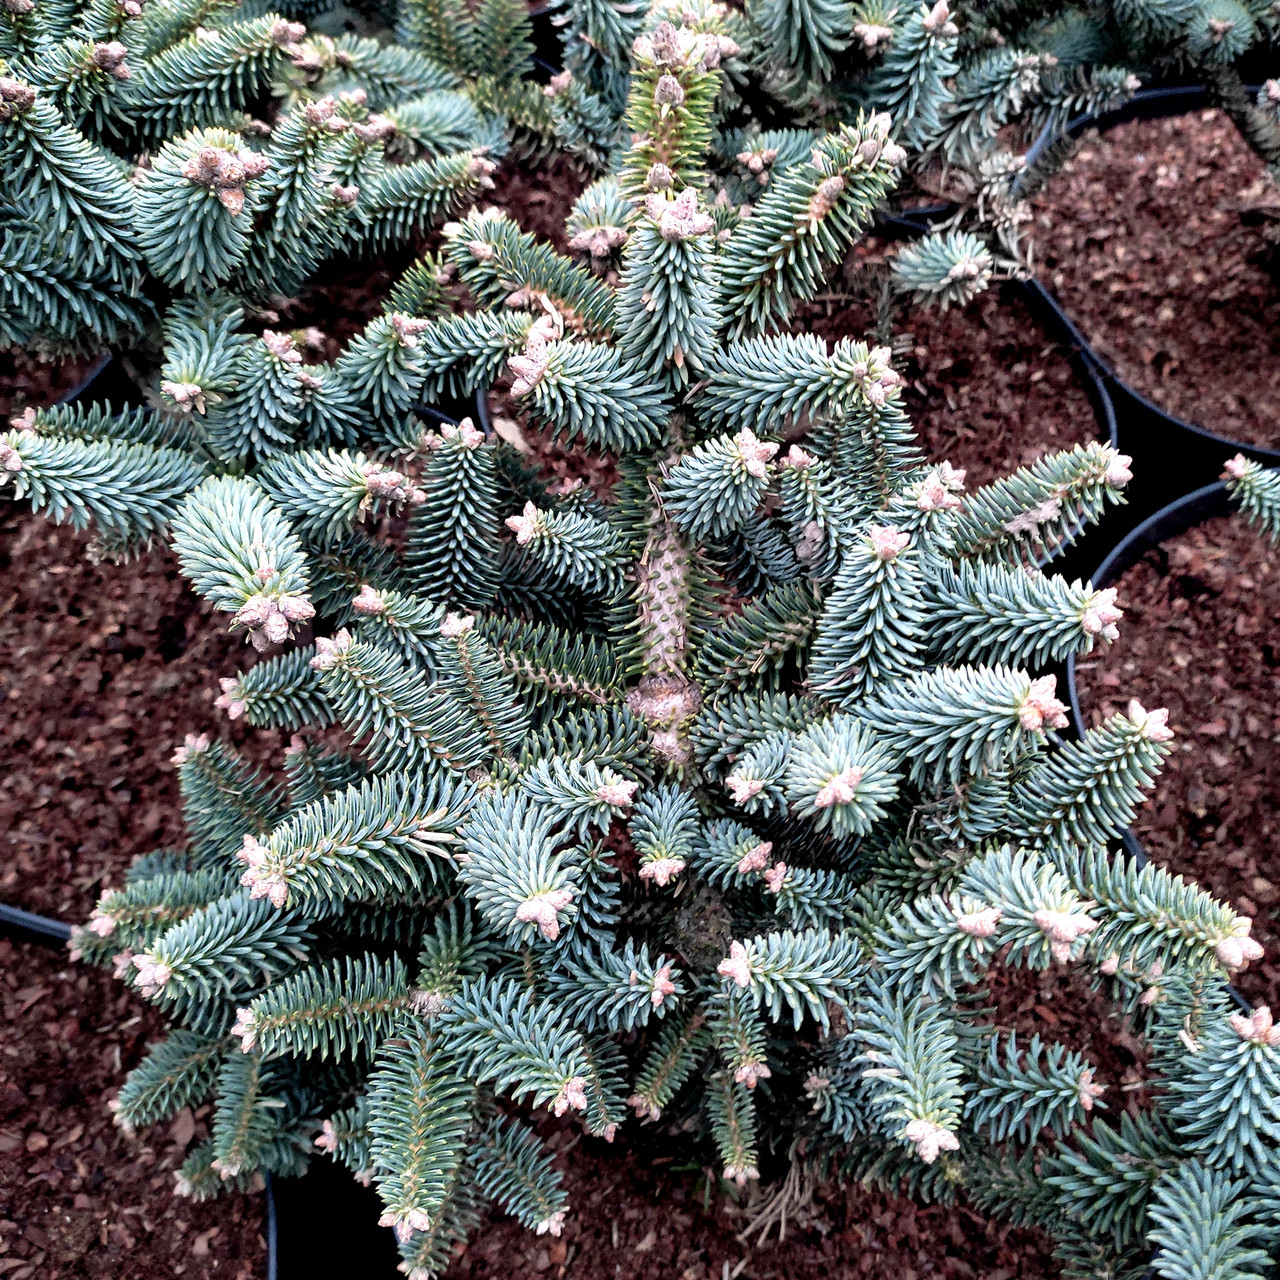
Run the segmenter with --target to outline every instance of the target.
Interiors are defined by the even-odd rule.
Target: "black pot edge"
[[[1092,587],[1102,588],[1112,583],[1150,549],[1214,516],[1225,514],[1230,510],[1227,488],[1221,480],[1185,495],[1160,509],[1139,524],[1113,546],[1089,577]],[[1066,662],[1066,679],[1075,731],[1082,737],[1086,729],[1076,678],[1077,655],[1071,654]]]
[[[1231,438],[1165,411],[1127,383],[1101,358],[1044,284],[1034,277],[1020,282],[1031,306],[1039,311],[1043,322],[1050,315],[1064,342],[1078,350],[1083,363],[1088,367],[1088,387],[1104,383],[1108,394],[1103,403],[1110,400],[1108,428],[1113,446],[1117,444],[1116,419],[1127,398],[1142,412],[1161,421],[1165,426],[1191,434],[1208,447],[1222,449],[1224,456],[1237,451],[1266,466],[1280,466],[1280,451]],[[1181,85],[1140,90],[1132,99],[1111,111],[1077,116],[1066,124],[1065,132],[1074,139],[1090,126],[1105,131],[1136,119],[1153,119],[1183,114],[1209,103],[1208,91],[1201,85]],[[929,234],[932,222],[954,210],[954,205],[942,204],[919,207],[882,220],[891,233],[904,236]],[[1048,125],[1025,155],[1030,165],[1059,134]],[[1095,416],[1100,412],[1095,399]]]
[[[73,402],[86,393],[111,364],[115,357],[108,351],[99,356],[90,368],[81,382],[64,394],[59,400],[58,404],[65,404]]]
[[[1225,484],[1219,481],[1191,492],[1160,509],[1137,526],[1112,549],[1091,576],[1091,585],[1101,588],[1115,581],[1149,550],[1211,518],[1230,512],[1229,495]],[[1066,663],[1066,679],[1074,730],[1082,738],[1086,730],[1078,689],[1076,655],[1072,654]],[[1140,867],[1150,862],[1149,855],[1132,829],[1126,829],[1121,838],[1122,851]],[[1252,1011],[1251,1003],[1231,983],[1227,990],[1240,1009],[1247,1013]]]
[[[30,941],[53,947],[64,947],[71,934],[71,926],[65,922],[0,903],[0,936],[9,936],[21,941]],[[278,1222],[273,1179],[269,1173],[264,1176],[264,1229],[268,1256],[266,1280],[278,1280]]]
[[[36,941],[49,946],[64,946],[71,936],[71,926],[65,922],[29,912],[0,902],[0,934],[15,936],[27,941]]]

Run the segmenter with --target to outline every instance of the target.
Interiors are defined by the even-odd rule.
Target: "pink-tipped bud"
[[[916,1119],[907,1124],[902,1135],[915,1146],[916,1152],[925,1164],[932,1164],[942,1151],[955,1151],[959,1149],[958,1137],[951,1130],[924,1119]]]
[[[587,1080],[579,1075],[567,1080],[551,1105],[551,1109],[556,1116],[562,1116],[569,1110],[586,1111],[588,1104],[586,1093]]]
[[[747,875],[762,871],[766,868],[773,849],[773,843],[767,841],[756,845],[745,853],[737,865],[737,872],[741,875]]]
[[[1085,1068],[1079,1078],[1077,1095],[1079,1103],[1086,1112],[1092,1111],[1096,1100],[1100,1098],[1106,1090],[1106,1086],[1094,1084],[1094,1072],[1092,1068]]]
[[[1132,458],[1127,455],[1109,452],[1108,466],[1104,478],[1106,484],[1113,488],[1122,488],[1130,482],[1133,477],[1131,469]]]
[[[751,972],[749,956],[743,943],[735,941],[731,943],[729,956],[722,960],[717,967],[717,973],[723,977],[730,978],[738,987],[745,988],[751,984]]]
[[[558,913],[566,909],[572,902],[573,894],[570,889],[558,889],[533,895],[518,906],[515,918],[520,923],[535,923],[543,938],[553,942],[558,938],[560,925]]]
[[[171,763],[177,766],[183,765],[193,756],[209,750],[210,746],[210,737],[206,734],[187,735],[182,746],[176,748],[171,758]]]
[[[661,1117],[661,1108],[640,1094],[636,1093],[629,1096],[626,1101],[626,1105],[635,1111],[638,1119],[642,1121],[655,1121]]]
[[[922,511],[957,509],[962,505],[959,497],[953,492],[939,473],[934,471],[922,484],[916,502],[917,508]]]
[[[1114,604],[1119,591],[1115,588],[1107,588],[1093,594],[1081,616],[1081,628],[1085,635],[1101,638],[1105,641],[1111,642],[1118,638],[1119,631],[1117,624],[1123,617],[1123,611]]]
[[[623,780],[605,782],[596,789],[596,798],[603,804],[616,808],[627,808],[631,806],[634,794],[639,784],[633,781]]]
[[[474,615],[451,612],[446,613],[440,625],[440,633],[445,639],[460,640],[470,634],[476,624]]]
[[[659,887],[664,887],[684,870],[686,865],[683,859],[671,857],[661,857],[642,863],[639,869],[639,877],[643,880],[651,881]]]
[[[1131,700],[1126,710],[1126,716],[1147,740],[1154,742],[1163,742],[1172,740],[1175,735],[1173,730],[1167,726],[1169,713],[1166,708],[1160,708],[1147,712],[1137,700]]]
[[[767,476],[769,463],[780,448],[778,443],[759,440],[750,429],[744,428],[732,439],[740,461],[746,472],[756,478],[763,478]]]
[[[855,799],[857,790],[865,771],[858,766],[850,766],[831,777],[815,796],[813,802],[814,807],[819,809],[851,803]]]
[[[282,48],[298,44],[306,37],[306,27],[300,23],[279,20],[273,24],[270,35],[273,43]]]
[[[1260,1005],[1248,1016],[1238,1014],[1230,1016],[1230,1024],[1242,1040],[1265,1046],[1275,1046],[1280,1044],[1280,1027],[1275,1026],[1268,1006]]]
[[[987,907],[974,912],[958,915],[956,923],[959,931],[969,936],[980,938],[987,938],[993,936],[1002,917],[1002,909],[998,907]]]
[[[526,502],[522,515],[508,517],[505,521],[506,526],[516,534],[517,545],[526,545],[533,541],[542,528],[542,515],[533,502]]]
[[[726,780],[726,785],[736,805],[744,805],[764,789],[764,782],[756,779],[748,779],[733,775],[730,775]]]
[[[1098,922],[1084,913],[1055,911],[1048,909],[1042,909],[1033,914],[1033,921],[1048,938],[1051,956],[1060,963],[1070,959],[1074,943],[1080,938],[1088,935],[1098,928]]]
[[[1248,917],[1238,917],[1232,928],[1232,933],[1220,940],[1215,947],[1215,953],[1218,960],[1223,966],[1232,971],[1243,969],[1248,963],[1262,959],[1264,954],[1263,947],[1249,936],[1252,922]]]
[[[356,597],[351,602],[352,609],[357,613],[363,616],[379,616],[385,611],[385,603],[380,592],[376,591],[369,583],[363,583]]]
[[[526,395],[543,380],[549,367],[549,356],[545,339],[531,329],[523,353],[508,358],[507,367],[514,377],[510,393],[517,398]]]
[[[253,1049],[257,1039],[257,1031],[256,1018],[251,1009],[247,1007],[237,1009],[235,1022],[229,1031],[231,1035],[240,1039],[240,1047],[242,1052],[247,1054]]]
[[[771,1070],[765,1062],[753,1062],[742,1063],[735,1071],[734,1076],[735,1082],[745,1085],[750,1090],[754,1089],[759,1080],[771,1078]]]
[[[886,563],[894,561],[910,544],[910,535],[891,526],[877,526],[870,529],[869,536],[872,547],[877,557]]]
[[[655,973],[652,981],[650,998],[652,1007],[656,1009],[661,1008],[667,996],[675,995],[677,989],[671,978],[671,965],[667,964],[660,967]]]
[[[237,677],[225,677],[220,679],[221,694],[215,700],[215,708],[225,711],[229,719],[234,721],[242,716],[246,709],[246,702],[239,696],[240,690],[240,683]]]
[[[0,440],[0,473],[15,474],[21,471],[24,465],[22,458],[17,448],[5,441]]]
[[[1018,708],[1018,718],[1022,728],[1030,732],[1036,732],[1048,728],[1064,728],[1069,722],[1066,705],[1055,697],[1056,677],[1049,675],[1032,681],[1028,692]]]
[[[314,669],[322,671],[331,669],[336,666],[353,642],[350,632],[343,628],[331,639],[323,637],[316,638],[316,656],[310,660],[310,666]]]

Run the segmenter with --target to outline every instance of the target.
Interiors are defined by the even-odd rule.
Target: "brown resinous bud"
[[[309,664],[311,668],[320,671],[328,670],[336,666],[353,642],[353,637],[347,629],[343,628],[332,638],[320,637],[316,638],[316,656],[311,659]]]
[[[647,172],[645,182],[646,189],[650,191],[663,191],[671,189],[674,185],[675,179],[672,170],[663,163],[654,163]]]
[[[697,192],[692,188],[687,188],[673,201],[668,201],[663,194],[654,191],[646,199],[645,206],[649,217],[659,224],[660,233],[663,239],[669,242],[678,242],[704,235],[713,229],[714,223],[710,216],[697,212]]]
[[[759,440],[750,428],[742,428],[732,439],[739,463],[746,473],[761,480],[767,476],[770,463],[780,447],[778,443]]]
[[[270,165],[267,157],[246,150],[237,154],[212,146],[203,148],[182,166],[181,174],[188,181],[214,190],[220,203],[233,215],[240,214],[244,205],[244,187],[246,182],[262,175]]]
[[[414,350],[418,345],[417,335],[430,328],[430,321],[422,318],[408,316],[402,313],[393,313],[389,320],[398,345]]]
[[[352,132],[361,142],[369,144],[385,143],[397,133],[395,122],[386,116],[381,114],[371,114],[366,121],[352,125]]]
[[[374,462],[367,462],[362,466],[367,492],[361,506],[363,511],[375,500],[384,499],[396,504],[410,502],[416,505],[425,500],[425,494],[413,488],[404,475]]]
[[[307,124],[315,128],[323,128],[332,132],[340,132],[349,128],[349,122],[335,115],[336,109],[336,101],[332,95],[328,95],[304,105],[303,112]]]
[[[670,107],[682,105],[685,100],[684,90],[677,79],[669,74],[664,74],[659,78],[654,91],[654,104],[665,109]]]
[[[0,122],[11,120],[31,107],[36,99],[36,91],[33,87],[11,77],[0,75]]]
[[[294,56],[301,52],[301,43],[307,35],[304,24],[282,20],[274,23],[271,29],[270,38],[275,45]]]
[[[829,176],[822,181],[810,199],[808,207],[808,218],[811,223],[817,223],[826,217],[835,207],[839,197],[845,186],[844,178],[837,174]]]
[[[678,32],[671,22],[663,21],[657,27],[648,43],[648,51],[653,61],[661,65],[684,65],[684,53]]]
[[[526,395],[541,382],[549,366],[549,356],[545,340],[537,333],[531,330],[528,336],[524,353],[508,358],[508,369],[515,377],[510,391],[515,398]]]
[[[249,597],[233,617],[231,629],[244,628],[255,649],[260,652],[274,644],[282,643],[290,636],[291,624],[307,621],[314,617],[315,609],[305,596],[285,594],[270,596],[264,593],[257,593]]]
[[[628,238],[627,228],[620,226],[598,226],[585,228],[574,235],[568,242],[570,249],[580,252],[588,252],[591,257],[601,259],[608,258],[613,249],[624,245]]]
[[[116,41],[94,44],[90,58],[94,65],[118,80],[130,79],[131,72],[125,64],[127,49],[123,43]]]

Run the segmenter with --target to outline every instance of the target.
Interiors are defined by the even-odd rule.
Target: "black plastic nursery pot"
[[[1107,552],[1089,577],[1093,585],[1100,588],[1112,585],[1147,553],[1166,541],[1215,517],[1228,514],[1233,510],[1226,485],[1219,480],[1182,496],[1161,508],[1139,524]],[[1066,666],[1066,681],[1075,733],[1082,737],[1087,728],[1078,686],[1076,655],[1071,655]],[[1125,831],[1121,842],[1124,852],[1142,866],[1151,861],[1145,848],[1135,833],[1130,829]],[[1243,1011],[1251,1011],[1251,1005],[1232,985],[1229,992]]]
[[[1197,484],[1206,484],[1220,473],[1222,461],[1238,452],[1267,466],[1280,465],[1280,450],[1239,442],[1204,425],[1193,423],[1162,410],[1112,371],[1081,335],[1081,339],[1105,382],[1122,423],[1127,420],[1132,441],[1120,440],[1120,448],[1131,453],[1130,442],[1139,447],[1148,440],[1169,459],[1170,484],[1159,485],[1151,494],[1160,496],[1151,513]],[[1177,85],[1140,90],[1133,98],[1113,110],[1077,116],[1064,127],[1067,136],[1075,139],[1092,127],[1104,132],[1135,120],[1168,118],[1183,115],[1212,105],[1209,92],[1199,85]],[[1026,153],[1028,168],[1060,136],[1049,126]],[[1049,291],[1037,281],[1027,283],[1050,299]],[[1180,469],[1172,459],[1185,459],[1185,467]],[[1071,324],[1055,300],[1054,307]],[[1181,484],[1175,472],[1182,470]]]

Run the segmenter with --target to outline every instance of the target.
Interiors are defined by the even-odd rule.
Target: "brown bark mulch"
[[[1222,113],[1208,109],[1169,119],[1133,121],[1100,135],[1093,131],[1035,200],[1034,235],[1040,275],[1103,358],[1129,383],[1165,410],[1219,434],[1253,444],[1280,448],[1280,292],[1273,277],[1273,252],[1260,225],[1245,225],[1240,208],[1257,203],[1264,166]]]
[[[1087,723],[1095,724],[1136,697],[1147,709],[1167,705],[1177,739],[1151,797],[1137,816],[1133,829],[1155,863],[1188,877],[1254,920],[1252,935],[1268,950],[1263,962],[1238,976],[1237,986],[1250,1000],[1280,1008],[1280,701],[1280,552],[1237,516],[1216,518],[1164,543],[1120,577],[1118,603],[1127,610],[1118,642],[1078,663],[1080,697]]]

